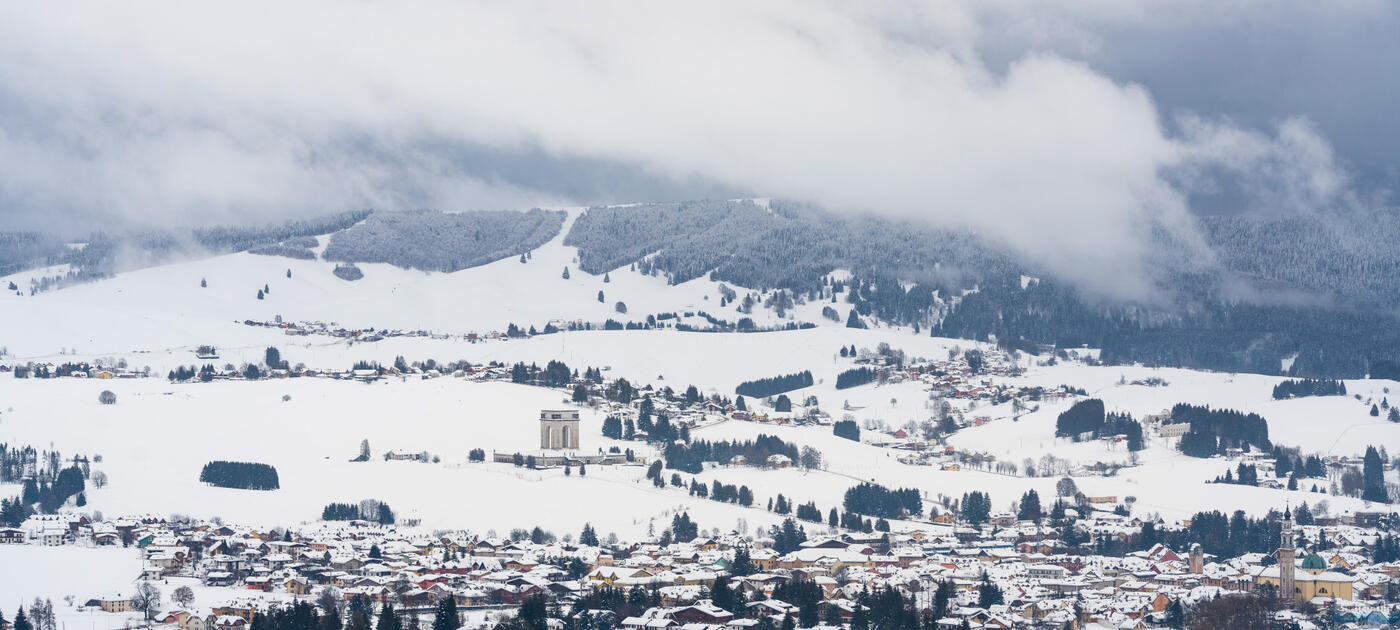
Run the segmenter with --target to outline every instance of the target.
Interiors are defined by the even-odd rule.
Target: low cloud
[[[1294,118],[1262,131],[1191,113],[1162,113],[1146,87],[1111,78],[1055,46],[1000,52],[1006,63],[987,64],[987,27],[1009,21],[957,3],[905,7],[801,3],[413,3],[138,3],[88,3],[59,13],[20,3],[0,7],[0,201],[13,222],[124,220],[149,224],[260,220],[362,207],[463,209],[622,200],[628,190],[659,196],[738,193],[806,199],[834,209],[924,218],[946,226],[969,227],[1015,249],[1032,263],[1114,297],[1142,297],[1151,291],[1151,272],[1142,254],[1164,228],[1183,243],[1196,243],[1187,199],[1221,169],[1256,184],[1244,184],[1298,206],[1329,205],[1347,194],[1347,177],[1326,141],[1308,121]],[[1044,21],[1020,20],[1014,26],[1091,49],[1074,16],[1048,13]]]

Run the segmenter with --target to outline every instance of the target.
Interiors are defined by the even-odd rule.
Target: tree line
[[[368,500],[358,504],[340,503],[331,503],[323,508],[321,519],[328,521],[344,521],[361,520],[375,522],[380,524],[391,525],[395,523],[396,518],[394,513],[387,503],[374,500]]]
[[[1273,399],[1284,399],[1294,397],[1348,395],[1344,382],[1340,380],[1322,379],[1300,379],[1298,380],[1286,380],[1274,386],[1272,393]]]
[[[1125,435],[1129,451],[1138,451],[1144,448],[1142,425],[1126,413],[1105,413],[1104,403],[1098,399],[1089,399],[1076,403],[1057,417],[1055,434],[1059,437],[1068,437],[1077,443],[1087,435],[1093,440],[1118,435]]]
[[[846,370],[838,374],[835,386],[837,390],[850,388],[869,383],[875,380],[878,374],[876,370],[866,367],[860,367]]]
[[[663,454],[667,469],[676,469],[696,475],[703,470],[703,462],[709,461],[727,464],[736,456],[743,456],[749,465],[762,466],[771,455],[780,454],[786,456],[794,463],[800,462],[800,456],[798,447],[775,436],[761,434],[751,441],[723,440],[717,441],[693,440],[690,444],[672,443],[666,447]]]
[[[920,493],[914,488],[901,488],[892,490],[873,483],[862,483],[846,490],[842,503],[846,510],[858,513],[886,518],[902,518],[921,515],[923,510]]]
[[[225,461],[220,460],[207,463],[202,469],[199,480],[217,487],[258,490],[274,490],[280,487],[276,469],[269,465],[260,463]]]
[[[512,382],[523,384],[532,384],[550,387],[564,387],[570,384],[577,376],[576,371],[571,371],[565,363],[556,360],[552,360],[547,363],[546,367],[542,370],[533,363],[527,366],[522,362],[518,362],[512,366],[511,373]]]
[[[1178,447],[1181,452],[1189,456],[1205,458],[1224,453],[1228,448],[1255,448],[1263,450],[1271,450],[1266,419],[1254,413],[1247,414],[1234,410],[1212,408],[1179,403],[1171,409],[1170,423],[1190,423],[1191,429],[1183,435]]]
[[[735,391],[739,395],[761,398],[772,396],[794,390],[812,386],[814,382],[811,371],[805,370],[801,372],[743,382],[737,386]]]

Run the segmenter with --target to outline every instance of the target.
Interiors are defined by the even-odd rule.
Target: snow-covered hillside
[[[325,503],[377,498],[427,526],[502,530],[535,525],[570,533],[589,520],[601,531],[637,536],[682,508],[707,527],[769,524],[781,518],[757,507],[780,492],[798,502],[814,501],[825,513],[859,480],[919,488],[931,502],[973,490],[990,491],[995,509],[1004,509],[1029,488],[1051,497],[1056,480],[903,464],[895,450],[838,438],[829,429],[729,421],[698,429],[695,437],[750,439],[764,432],[823,452],[825,470],[714,468],[695,478],[750,486],[757,497],[755,509],[689,497],[683,490],[653,488],[638,466],[590,466],[587,477],[467,461],[469,449],[508,452],[537,446],[537,411],[568,404],[559,390],[447,377],[362,383],[313,378],[173,384],[158,376],[177,366],[199,363],[192,349],[203,343],[219,347],[218,364],[259,363],[267,346],[276,346],[285,360],[320,369],[348,369],[355,361],[501,361],[603,368],[606,378],[732,396],[739,382],[810,369],[815,383],[788,395],[800,405],[810,395],[831,415],[895,429],[934,415],[929,388],[917,380],[836,390],[836,375],[854,365],[839,349],[890,347],[912,357],[941,359],[973,347],[994,353],[991,345],[925,336],[899,327],[845,328],[848,304],[802,303],[782,317],[759,305],[749,315],[760,326],[809,321],[815,328],[764,333],[704,333],[673,330],[576,331],[518,339],[469,342],[461,335],[571,321],[644,320],[649,314],[704,311],[732,322],[746,315],[725,306],[719,284],[702,278],[675,286],[621,267],[597,276],[578,269],[576,249],[561,244],[576,208],[559,236],[532,252],[524,264],[514,257],[452,273],[431,273],[363,263],[364,278],[350,283],[331,274],[334,264],[240,253],[149,268],[93,283],[29,296],[0,295],[0,363],[125,360],[132,367],[150,366],[156,378],[124,380],[0,378],[0,441],[102,457],[110,486],[89,491],[87,509],[109,513],[179,512],[273,526],[314,520]],[[1349,396],[1273,401],[1274,377],[1134,367],[1095,367],[1072,361],[1045,366],[1023,355],[1024,373],[1011,384],[1081,387],[1113,409],[1142,418],[1183,402],[1256,412],[1268,419],[1272,441],[1322,455],[1355,456],[1372,444],[1400,453],[1400,426],[1369,415],[1369,407],[1400,386],[1388,381],[1347,381]],[[1148,448],[1116,476],[1078,479],[1086,495],[1136,499],[1136,510],[1176,519],[1204,509],[1263,511],[1286,503],[1328,499],[1334,512],[1361,509],[1361,500],[1207,482],[1236,463],[1185,457],[1160,438],[1149,436]],[[1130,463],[1130,454],[1099,441],[1076,444],[1054,437],[1055,418],[1074,401],[1043,402],[1037,411],[1015,412],[1010,405],[953,400],[956,410],[988,421],[952,434],[949,445],[1014,463],[1050,455],[1074,463]],[[276,465],[283,487],[270,493],[213,488],[197,482],[200,466],[218,458]],[[279,317],[288,322],[322,321],[350,328],[429,330],[440,336],[390,337],[378,342],[354,342],[323,335],[289,336],[277,328],[244,325]],[[584,410],[584,451],[619,445],[656,457],[640,443],[616,443],[601,437],[602,413]],[[432,452],[439,463],[387,462],[378,455],[388,449]],[[371,462],[349,463],[363,438],[375,449]],[[97,404],[102,389],[117,393],[117,405]],[[1151,377],[1167,382],[1155,387],[1127,384]],[[840,322],[822,317],[826,305],[838,309]]]
[[[576,249],[561,244],[577,212],[575,208],[558,236],[533,252],[524,264],[514,257],[452,273],[433,273],[379,264],[359,264],[365,278],[349,282],[332,275],[335,263],[239,253],[153,267],[120,274],[113,279],[35,295],[0,295],[0,330],[9,331],[0,340],[16,358],[56,358],[64,348],[86,357],[193,347],[206,342],[229,346],[286,343],[279,331],[249,329],[236,323],[245,320],[323,321],[353,328],[424,330],[445,333],[504,331],[509,323],[542,328],[549,320],[600,322],[612,317],[624,322],[666,312],[706,311],[733,321],[744,315],[720,308],[718,284],[702,279],[668,287],[664,280],[619,268],[608,273],[608,280],[578,269]],[[772,312],[756,308],[751,316],[760,327],[778,322]],[[0,277],[0,282],[26,285],[33,272]],[[616,313],[617,301],[626,304],[627,314]],[[268,290],[263,299],[256,297],[265,286]]]

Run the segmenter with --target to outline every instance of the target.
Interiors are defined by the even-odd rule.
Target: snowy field
[[[705,527],[735,528],[741,518],[752,527],[775,521],[768,512],[690,498],[681,490],[652,488],[641,466],[591,466],[586,477],[565,476],[562,470],[529,471],[504,464],[466,462],[469,449],[530,452],[538,445],[537,410],[565,406],[562,392],[505,383],[482,383],[448,378],[395,380],[371,384],[316,379],[170,384],[159,378],[118,381],[0,379],[0,435],[8,441],[103,457],[93,468],[108,474],[110,485],[89,491],[87,508],[109,514],[180,513],[272,527],[315,520],[324,504],[374,498],[388,502],[401,517],[418,518],[430,528],[467,528],[482,532],[540,525],[561,534],[574,533],[586,519],[600,531],[636,536],[683,507]],[[763,432],[822,451],[827,471],[760,471],[749,468],[717,468],[698,478],[751,486],[760,506],[780,492],[797,502],[816,501],[823,512],[838,504],[845,489],[862,480],[919,488],[931,499],[976,490],[991,491],[995,507],[1003,509],[1030,487],[1050,497],[1055,479],[1014,477],[979,471],[947,471],[898,463],[894,451],[838,438],[824,427],[797,427],[730,421],[696,430],[696,439],[749,439]],[[1203,483],[1234,465],[1228,461],[1187,458],[1155,440],[1141,455],[1142,464],[1111,478],[1087,477],[1077,480],[1087,495],[1136,496],[1138,508],[1174,519],[1205,509],[1264,511],[1285,502],[1318,501],[1319,494]],[[1013,421],[1005,419],[955,434],[950,442],[962,449],[984,450],[1015,462],[1045,453],[1085,461],[1127,461],[1127,452],[1110,450],[1100,442],[1075,444],[1052,438],[1055,406]],[[1318,444],[1347,443],[1358,435],[1380,435],[1396,448],[1397,426],[1366,415],[1352,399],[1334,398],[1259,403],[1275,410],[1269,421],[1284,435],[1297,423],[1312,423],[1317,407],[1336,417],[1356,411],[1358,419],[1317,424]],[[265,462],[278,468],[282,489],[266,492],[213,488],[197,482],[202,464],[217,459]],[[584,453],[617,444],[654,458],[641,444],[614,442],[601,436],[601,414],[585,408],[581,432]],[[431,452],[440,463],[383,461],[383,451]],[[350,463],[362,438],[371,442],[371,462]],[[100,406],[95,393],[106,387],[118,395],[117,405]],[[1360,500],[1329,498],[1334,510],[1361,508]],[[1113,407],[1132,395],[1110,396],[1102,392]]]
[[[22,605],[27,609],[36,597],[53,600],[58,627],[70,630],[100,630],[125,627],[127,620],[139,620],[139,615],[125,615],[76,610],[87,600],[111,593],[131,594],[142,568],[139,550],[132,548],[85,548],[74,546],[49,547],[30,545],[2,545],[0,549],[0,607],[8,621],[12,621],[17,608]],[[81,570],[54,570],[55,567],[81,567]],[[75,599],[72,606],[65,599],[68,595]]]
[[[101,382],[64,379],[44,381],[0,379],[0,399],[9,407],[0,426],[5,441],[58,449],[62,453],[103,457],[93,468],[107,474],[109,486],[88,491],[88,509],[108,514],[185,514],[269,527],[314,521],[327,503],[375,498],[388,502],[401,518],[420,518],[426,527],[505,531],[538,524],[558,529],[558,534],[574,533],[586,518],[602,533],[641,534],[651,517],[666,518],[684,495],[656,490],[643,480],[642,466],[591,466],[585,477],[564,475],[562,470],[531,471],[504,464],[467,462],[470,449],[507,452],[538,450],[538,410],[564,406],[558,393],[540,388],[502,383],[477,383],[447,378],[371,384],[316,379],[172,385],[158,379]],[[279,471],[279,491],[249,491],[211,487],[197,481],[202,466],[210,460],[267,462]],[[612,445],[639,447],[601,437],[601,416],[585,410],[581,426],[583,453]],[[698,506],[715,522],[733,523],[751,510],[709,502]],[[440,463],[385,461],[380,454],[389,450],[436,455]],[[109,386],[119,396],[116,406],[98,405],[95,390]],[[351,463],[363,438],[369,441],[374,455],[369,462]],[[749,519],[764,520],[755,510]]]

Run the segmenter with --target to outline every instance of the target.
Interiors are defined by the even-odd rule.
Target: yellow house
[[[1349,571],[1353,570],[1355,566],[1350,558],[1345,554],[1334,554],[1328,561],[1333,565]]]
[[[755,550],[751,552],[751,560],[760,571],[770,571],[776,568],[778,564],[778,555],[770,550],[763,549],[759,550]]]
[[[119,596],[106,597],[102,598],[99,602],[101,610],[108,613],[122,613],[132,611],[132,603],[130,598],[123,598]]]
[[[596,568],[586,576],[588,581],[595,582],[600,582],[604,584],[611,585],[620,579],[631,578],[640,578],[651,577],[654,575],[645,569],[626,567],[601,566]]]

